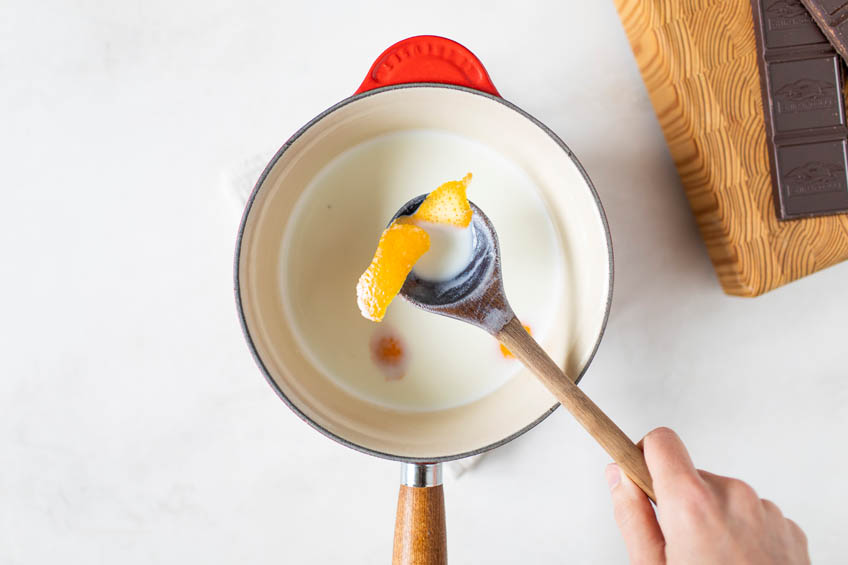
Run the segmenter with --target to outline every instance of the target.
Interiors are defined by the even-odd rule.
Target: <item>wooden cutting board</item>
[[[706,246],[724,291],[730,295],[755,296],[839,262],[848,259],[848,214],[778,222],[772,194],[752,13],[749,0],[614,0]]]

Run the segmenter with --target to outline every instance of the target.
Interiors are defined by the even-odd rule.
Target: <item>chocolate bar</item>
[[[778,218],[782,220],[848,212],[848,129],[845,116],[843,68],[837,54],[799,0],[751,0],[753,12],[773,190]]]
[[[813,19],[818,25],[831,44],[844,60],[848,63],[848,0],[801,0]]]

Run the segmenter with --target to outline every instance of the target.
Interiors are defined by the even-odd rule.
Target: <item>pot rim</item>
[[[314,421],[286,396],[269,372],[258,352],[247,325],[242,302],[239,269],[244,231],[256,197],[270,172],[285,152],[310,128],[335,111],[357,100],[394,90],[412,88],[440,88],[461,91],[472,95],[484,97],[503,105],[526,118],[548,135],[566,154],[576,166],[589,189],[596,204],[602,222],[608,250],[608,289],[604,315],[596,341],[588,358],[575,383],[580,382],[594,359],[604,335],[610,314],[614,280],[614,256],[610,230],[605,211],[593,183],[582,165],[570,148],[549,128],[533,116],[502,97],[478,90],[458,85],[439,83],[404,83],[385,86],[356,94],[342,100],[323,111],[304,125],[285,142],[270,160],[257,181],[246,203],[238,230],[234,260],[234,293],[240,324],[252,356],[266,380],[282,401],[305,422],[324,435],[337,442],[354,450],[381,458],[410,463],[444,462],[478,455],[499,447],[526,433],[544,420],[561,405],[557,402],[532,422],[506,437],[482,447],[452,455],[432,457],[417,457],[401,456],[364,447],[334,433]]]

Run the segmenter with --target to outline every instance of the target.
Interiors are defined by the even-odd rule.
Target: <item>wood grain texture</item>
[[[651,478],[642,451],[630,439],[559,367],[527,332],[519,320],[515,316],[496,334],[496,338],[511,352],[528,367],[572,415],[606,451],[619,466],[651,499],[655,500]]]
[[[614,0],[704,241],[724,292],[739,296],[756,296],[848,258],[848,214],[778,222],[773,201],[753,21],[749,0]]]
[[[443,487],[441,485],[423,488],[401,485],[399,490],[392,565],[445,565],[447,561],[446,530]]]

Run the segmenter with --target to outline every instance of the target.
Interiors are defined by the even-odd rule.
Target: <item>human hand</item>
[[[646,462],[652,477],[657,502],[656,514],[647,496],[613,463],[606,468],[606,475],[612,494],[615,519],[624,539],[632,565],[679,564],[750,564],[810,564],[806,536],[796,523],[784,517],[778,507],[770,501],[761,499],[749,485],[739,480],[696,470],[684,445],[675,432],[667,428],[658,428],[647,435],[642,441]]]

